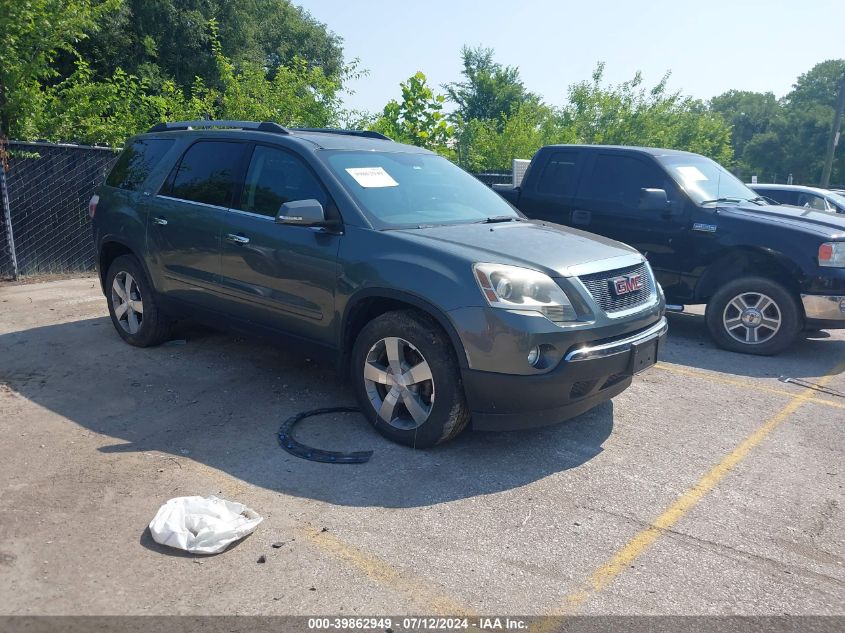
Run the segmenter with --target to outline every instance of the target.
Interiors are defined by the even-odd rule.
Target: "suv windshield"
[[[442,157],[431,154],[336,150],[324,152],[326,163],[342,182],[377,228],[399,228],[479,222],[491,219],[497,221],[518,220],[521,216],[495,192],[467,173]]]
[[[695,203],[700,204],[711,202],[739,202],[758,199],[760,195],[750,189],[732,174],[716,162],[702,156],[690,155],[672,155],[657,157],[680,187],[685,191]]]

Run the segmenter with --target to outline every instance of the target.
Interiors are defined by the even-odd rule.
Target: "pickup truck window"
[[[570,197],[575,195],[578,181],[578,163],[579,153],[572,151],[560,151],[552,154],[543,170],[537,185],[537,193]]]
[[[376,228],[403,228],[430,225],[458,224],[483,221],[489,218],[520,219],[520,215],[495,192],[467,173],[444,158],[432,154],[364,151],[322,150],[319,155],[352,195]]]
[[[712,201],[730,201],[741,202],[756,199],[759,195],[750,189],[728,171],[715,162],[702,156],[681,154],[659,156],[658,160],[664,165],[671,176],[696,204]]]
[[[638,209],[642,188],[667,189],[667,177],[655,166],[651,165],[642,160],[624,155],[600,154],[596,158],[591,172],[584,182],[579,196],[590,199],[612,201],[633,209]],[[672,192],[667,190],[667,195],[671,196]]]

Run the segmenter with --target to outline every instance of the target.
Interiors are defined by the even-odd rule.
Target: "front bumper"
[[[473,428],[479,430],[509,430],[535,427],[558,423],[582,413],[619,394],[631,384],[637,349],[656,341],[658,350],[663,346],[668,328],[665,316],[642,330],[611,339],[579,344],[570,349],[556,368],[545,374],[521,375],[466,369],[462,372],[467,401],[472,412]]]
[[[829,328],[845,328],[845,295],[814,295],[802,294],[801,297],[804,308],[805,315],[808,323],[815,325],[823,323]]]

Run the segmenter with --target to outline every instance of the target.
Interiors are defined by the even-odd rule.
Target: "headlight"
[[[845,267],[845,242],[834,242],[832,243],[824,243],[820,245],[818,252],[818,260],[820,266],[829,267]]]
[[[486,299],[491,307],[538,312],[542,314],[555,323],[562,323],[576,320],[577,316],[570,301],[562,289],[548,276],[538,271],[509,265],[477,263],[473,267],[475,276]]]

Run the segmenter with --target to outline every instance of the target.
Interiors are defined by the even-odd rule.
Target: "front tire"
[[[711,336],[720,347],[736,352],[759,355],[776,355],[791,346],[797,338],[803,326],[803,317],[797,300],[790,291],[777,282],[761,277],[745,277],[727,283],[716,291],[706,307],[705,320]]]
[[[170,324],[157,305],[152,288],[138,260],[133,255],[124,255],[115,259],[109,268],[106,279],[106,293],[109,311],[113,325],[122,339],[131,345],[141,347],[155,346],[167,340],[170,330]]]
[[[450,341],[437,324],[418,311],[404,310],[385,313],[368,323],[358,335],[352,352],[351,371],[356,396],[366,417],[379,433],[395,442],[416,448],[428,448],[456,437],[466,426],[470,418],[464,395],[458,364]]]

